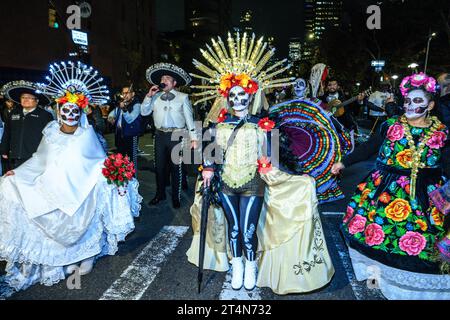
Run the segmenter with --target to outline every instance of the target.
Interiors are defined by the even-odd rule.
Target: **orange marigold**
[[[444,218],[443,220],[443,215],[437,208],[433,208],[431,213],[434,221],[437,226],[442,226],[443,224]]]
[[[396,199],[388,205],[385,209],[385,211],[386,217],[396,222],[400,222],[406,220],[412,210],[409,204],[406,200],[400,199]]]
[[[400,165],[405,168],[411,168],[412,155],[412,151],[409,149],[405,149],[397,154],[396,157],[397,160]]]

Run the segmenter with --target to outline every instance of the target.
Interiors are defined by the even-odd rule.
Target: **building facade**
[[[155,14],[153,0],[115,0],[113,6],[109,0],[84,1],[90,3],[92,9],[89,17],[81,19],[81,31],[87,33],[88,39],[87,53],[83,53],[77,45],[72,41],[72,31],[67,28],[67,21],[71,15],[66,13],[69,6],[74,5],[75,1],[67,0],[50,1],[46,0],[3,0],[0,12],[0,20],[5,27],[0,29],[0,34],[4,43],[0,52],[0,83],[21,79],[26,79],[34,81],[42,80],[39,75],[45,74],[50,62],[62,60],[83,60],[89,63],[98,70],[107,79],[111,86],[119,86],[124,83],[138,81],[144,78],[145,67],[154,62],[156,57],[156,32],[153,18]],[[54,21],[56,14],[56,25]]]

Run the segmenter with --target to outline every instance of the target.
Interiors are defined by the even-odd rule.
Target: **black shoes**
[[[155,198],[149,202],[149,205],[156,205],[160,203],[162,201],[166,200],[166,197],[161,197],[157,195],[158,196],[153,197]]]

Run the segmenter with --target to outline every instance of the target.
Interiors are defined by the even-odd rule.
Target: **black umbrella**
[[[206,239],[208,213],[211,201],[211,192],[210,187],[204,187],[202,195],[201,219],[200,226],[200,246],[199,250],[198,283],[198,293],[200,294],[201,290],[201,286],[203,278],[203,269]]]

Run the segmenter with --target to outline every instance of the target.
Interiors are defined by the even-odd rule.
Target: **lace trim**
[[[8,275],[4,278],[7,283],[17,291],[25,289],[38,282],[44,285],[49,286],[53,285],[66,278],[62,266],[58,266],[54,261],[61,260],[70,260],[62,255],[55,257],[51,251],[36,250],[41,242],[28,242],[19,248],[12,245],[0,244],[0,260],[8,261],[6,270]],[[101,184],[98,196],[101,200],[96,208],[95,219],[93,221],[95,230],[93,234],[98,236],[91,237],[89,241],[78,245],[78,252],[87,252],[96,251],[92,256],[99,258],[105,255],[113,255],[118,251],[118,241],[124,241],[127,235],[135,229],[134,221],[120,225],[116,225],[117,221],[112,221],[112,216],[111,212],[107,212],[108,196],[113,192],[117,192],[114,186],[110,186],[105,182]],[[142,196],[138,193],[139,183],[135,178],[128,186],[128,195],[131,208],[130,212],[133,217],[138,217],[141,209]],[[19,205],[10,201],[0,194],[0,212],[23,212],[23,208]],[[37,268],[32,272],[30,280],[20,272],[24,268]],[[100,247],[100,252],[98,252],[98,247]],[[41,263],[45,260],[45,264]]]

